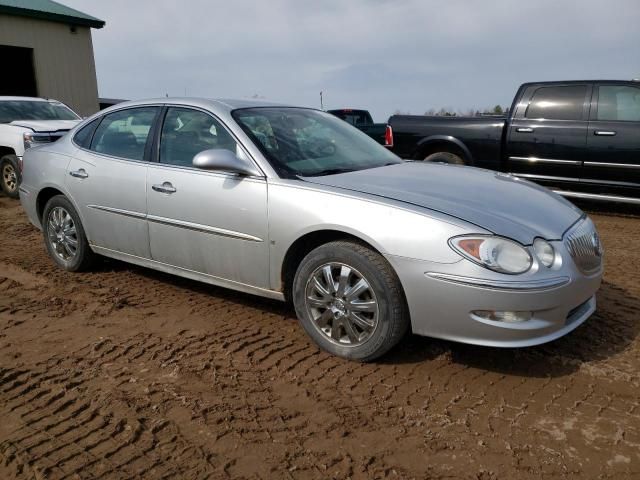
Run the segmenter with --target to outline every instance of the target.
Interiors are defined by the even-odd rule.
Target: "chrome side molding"
[[[613,168],[634,169],[640,169],[640,164],[627,164],[619,163],[603,162],[599,162],[585,161],[583,166],[596,167],[609,167]]]
[[[530,163],[541,163],[556,164],[579,165],[583,162],[574,160],[550,159],[534,157],[526,157],[512,156],[508,158],[510,161],[514,161]]]
[[[261,238],[241,232],[234,231],[210,226],[152,215],[148,215],[144,213],[97,205],[88,205],[89,208],[119,215],[130,217],[147,221],[205,233],[233,238],[241,240],[256,242],[264,242]]]
[[[147,215],[146,217],[149,222],[172,226],[194,231],[242,240],[256,242],[263,242],[261,238],[244,233],[201,224],[162,217],[154,215]]]

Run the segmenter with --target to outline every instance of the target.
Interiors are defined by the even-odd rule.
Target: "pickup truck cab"
[[[81,118],[67,106],[55,100],[29,97],[14,97],[0,96],[0,187],[5,194],[12,198],[18,198],[22,167],[22,157],[26,149],[55,141],[80,122]]]
[[[471,165],[510,173],[549,186],[567,197],[584,198],[640,204],[640,82],[604,80],[525,83],[519,88],[507,117],[436,117],[396,115],[389,119],[395,140],[394,152],[404,158]]]
[[[351,124],[375,140],[380,144],[389,148],[393,147],[393,138],[392,131],[388,124],[384,123],[374,123],[371,114],[366,110],[343,108],[345,109],[328,110],[327,112]]]

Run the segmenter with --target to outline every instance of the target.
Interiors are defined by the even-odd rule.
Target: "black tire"
[[[15,199],[19,198],[19,185],[21,180],[18,160],[17,156],[10,154],[12,155],[6,155],[0,158],[0,187],[5,195]]]
[[[348,359],[366,362],[371,361],[383,355],[396,345],[408,331],[410,321],[403,291],[396,273],[389,264],[380,254],[361,244],[345,240],[327,243],[311,251],[300,263],[293,282],[293,301],[297,315],[304,329],[319,347],[335,355]],[[334,284],[332,297],[326,297],[333,303],[331,308],[320,307],[315,309],[307,300],[309,288],[314,289],[314,277],[326,265],[333,265],[329,271],[342,272],[342,266],[351,269],[353,285],[345,281],[346,287],[341,290],[348,292],[363,278],[369,287],[362,295],[348,300],[346,295],[340,295],[340,287]],[[359,334],[358,340],[351,344],[351,338],[343,324],[354,312],[350,307],[372,302],[376,305],[376,313],[354,311],[361,317],[369,315],[366,319],[376,325],[369,330],[360,332],[361,323],[349,321],[351,332]],[[320,317],[325,313],[331,318],[331,325],[324,326],[332,332],[323,331],[313,319]],[[345,309],[338,313],[332,310],[337,298],[344,298],[341,304]],[[332,338],[334,330],[343,332],[346,343]],[[320,301],[325,302],[325,296]]]
[[[58,195],[51,198],[45,206],[42,217],[42,227],[45,244],[49,255],[57,265],[68,271],[80,271],[88,269],[93,263],[96,256],[90,247],[79,216],[70,201],[62,195]],[[63,257],[71,252],[64,248],[65,239],[67,240],[75,236],[75,253],[65,258]],[[60,212],[66,212],[73,223],[57,222],[55,217]],[[75,227],[75,234],[71,234],[71,229],[55,229],[57,223]],[[54,245],[54,240],[60,240],[59,233],[63,234],[63,241],[57,241]],[[69,245],[70,250],[71,241]]]
[[[429,155],[424,158],[424,162],[443,163],[459,165],[466,165],[465,161],[459,156],[453,153],[447,152],[437,152]]]

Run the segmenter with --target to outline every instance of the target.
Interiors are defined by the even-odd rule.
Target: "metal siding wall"
[[[71,33],[69,25],[36,19],[0,14],[0,44],[23,47],[33,48],[37,87],[39,96],[57,99],[67,104],[81,115],[86,116],[94,113],[99,110],[97,83],[90,28],[77,26],[75,35]],[[0,71],[3,75],[11,73],[11,65],[4,65],[0,58]]]

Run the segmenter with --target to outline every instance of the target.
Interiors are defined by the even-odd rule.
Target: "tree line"
[[[424,112],[424,116],[459,116],[468,117],[488,115],[507,115],[509,111],[509,107],[504,108],[500,105],[496,105],[492,108],[488,108],[481,110],[470,108],[465,110],[461,109],[455,110],[443,107],[439,109],[430,108]],[[397,110],[393,113],[398,115],[405,114],[410,114],[410,112],[400,111],[402,110]]]

